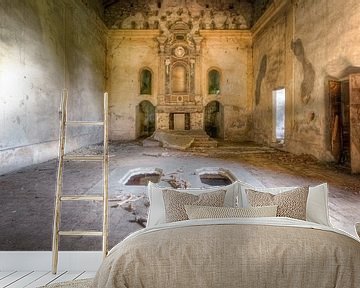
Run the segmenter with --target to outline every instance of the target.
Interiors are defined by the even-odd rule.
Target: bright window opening
[[[284,88],[282,89],[274,90],[273,93],[275,117],[274,118],[274,128],[275,133],[274,137],[275,142],[283,143],[285,138],[285,90]]]

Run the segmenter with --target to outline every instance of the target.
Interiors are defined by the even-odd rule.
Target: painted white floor
[[[22,287],[33,288],[43,286],[60,282],[69,281],[77,279],[81,279],[94,278],[96,271],[60,271],[56,274],[53,274],[49,271],[5,271],[0,273],[0,287],[3,288],[24,288]]]
[[[43,286],[51,284],[79,279],[93,278],[98,268],[102,261],[102,255],[101,251],[59,251],[59,257],[58,270],[57,274],[52,274],[51,269],[51,262],[52,256],[51,251],[0,251],[0,288],[22,288],[24,287],[31,288]]]

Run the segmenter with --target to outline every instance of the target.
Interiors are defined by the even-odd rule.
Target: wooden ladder
[[[60,112],[60,134],[59,141],[57,181],[55,201],[55,207],[53,229],[52,254],[52,273],[57,274],[59,244],[59,236],[95,236],[102,237],[102,249],[103,257],[106,256],[108,248],[108,182],[109,166],[108,143],[108,93],[104,93],[104,117],[102,122],[92,121],[67,121],[67,106],[68,94],[67,90],[63,90]],[[64,160],[79,161],[97,161],[102,162],[103,174],[103,191],[102,195],[62,195],[63,179],[63,174]],[[62,201],[103,201],[103,216],[102,231],[74,231],[60,231],[61,207]],[[93,126],[103,126],[103,133],[104,137],[103,141],[103,155],[65,155],[66,131],[68,126],[80,126],[78,125]]]

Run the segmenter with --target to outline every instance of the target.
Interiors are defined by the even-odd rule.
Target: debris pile
[[[126,194],[124,195],[120,195],[118,196],[114,199],[109,199],[110,202],[116,202],[109,207],[113,208],[117,208],[120,207],[135,216],[134,217],[133,219],[129,220],[130,223],[136,223],[143,227],[146,227],[147,217],[148,216],[141,215],[139,214],[144,214],[143,210],[147,210],[150,204],[148,199],[145,194],[136,196],[137,195],[130,194]],[[142,200],[139,206],[134,203],[139,202],[139,200]],[[141,205],[147,209],[139,209]]]

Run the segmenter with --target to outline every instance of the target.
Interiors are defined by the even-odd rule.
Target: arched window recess
[[[140,73],[140,94],[143,95],[151,95],[152,93],[152,74],[151,70],[147,68],[143,68]]]
[[[221,90],[220,87],[220,72],[216,69],[213,68],[209,70],[208,75],[208,94],[217,95],[219,95]]]

